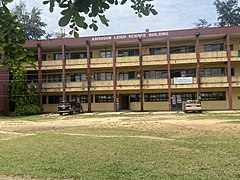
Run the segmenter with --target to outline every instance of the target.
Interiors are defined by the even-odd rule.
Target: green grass
[[[58,119],[56,117],[58,116],[56,115],[42,114],[44,115],[40,115],[24,116],[0,116],[0,122],[3,121],[14,121],[12,122],[21,121],[27,121],[40,122],[52,120]]]
[[[136,127],[91,127],[85,126],[83,127],[68,128],[55,131],[40,133],[34,136],[25,136],[3,141],[0,139],[0,175],[11,176],[30,177],[38,179],[84,179],[88,180],[103,179],[150,179],[193,179],[240,179],[240,145],[239,141],[240,137],[240,133],[232,133],[228,130],[216,131],[197,129],[181,129],[177,127],[156,129],[150,130],[145,129],[141,130]],[[153,139],[140,138],[143,136],[148,136],[157,137]],[[163,138],[162,140],[157,138]]]
[[[212,119],[217,120],[240,120],[240,113],[231,113],[233,114],[229,113],[230,114],[224,113],[209,113],[197,114],[191,113],[193,114],[186,114],[182,116],[187,116],[189,119],[194,120],[210,120]]]

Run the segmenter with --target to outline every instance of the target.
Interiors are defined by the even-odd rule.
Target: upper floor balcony
[[[171,54],[170,57],[170,64],[184,64],[197,63],[196,54],[197,53],[185,53],[181,54]]]
[[[167,56],[165,55],[147,55],[143,56],[143,66],[154,65],[166,65],[167,63]],[[139,57],[138,59],[138,64],[139,62]]]
[[[200,52],[200,63],[223,62],[227,62],[227,55],[226,51],[219,51],[215,52]],[[196,53],[181,53],[179,54],[170,54],[170,64],[174,65],[175,64],[197,64]],[[167,65],[167,54],[161,55],[143,55],[143,66],[162,65]],[[122,57],[116,57],[116,67],[124,67],[139,66],[139,56],[126,56]],[[113,60],[112,56],[107,58],[91,58],[91,62],[90,67],[93,68],[109,68],[113,67]],[[87,69],[87,58],[81,59],[66,59],[66,69]],[[43,60],[42,63],[42,70],[58,70],[62,69],[62,60]],[[231,61],[240,61],[240,51],[231,51]],[[29,65],[25,64],[26,70],[37,70],[38,63],[35,61],[36,69]]]
[[[144,89],[168,89],[168,81],[165,77],[164,79],[144,79],[143,83],[144,87]]]
[[[201,52],[200,55],[200,61],[201,63],[208,62],[208,63],[211,62],[223,62],[227,61],[227,55],[226,51],[220,51],[216,52]]]
[[[221,76],[217,77],[201,77],[201,87],[206,88],[213,88],[228,87],[228,80],[227,76]]]

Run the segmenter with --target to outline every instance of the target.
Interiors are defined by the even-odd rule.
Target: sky
[[[151,15],[147,17],[138,18],[130,7],[129,3],[123,6],[114,6],[106,12],[106,16],[110,21],[110,25],[109,27],[99,24],[99,30],[96,32],[90,29],[86,30],[80,30],[80,36],[89,36],[100,35],[119,34],[132,33],[143,32],[148,28],[150,32],[155,31],[177,30],[180,29],[190,29],[194,27],[193,23],[197,21],[198,18],[205,18],[209,22],[214,24],[217,20],[217,15],[215,7],[213,4],[214,0],[155,0],[151,3],[154,4],[155,8],[158,11],[158,15],[155,16]],[[37,7],[42,10],[43,13],[41,17],[42,19],[48,26],[44,28],[48,32],[55,32],[60,30],[60,27],[58,25],[58,21],[61,17],[60,10],[56,8],[54,12],[50,13],[48,9],[50,7],[47,5],[42,5],[43,0],[25,0],[28,11],[35,7]],[[11,9],[20,1],[18,0],[14,0],[8,7]],[[66,26],[66,32],[68,29]]]

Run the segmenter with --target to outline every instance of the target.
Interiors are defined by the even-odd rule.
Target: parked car
[[[202,113],[202,109],[201,102],[198,100],[187,100],[184,106],[184,111],[185,113],[190,112],[197,112]]]
[[[57,110],[60,115],[63,115],[63,113],[74,114],[78,113],[82,113],[83,112],[83,108],[82,108],[81,104],[74,100],[75,101],[60,101],[58,105]]]

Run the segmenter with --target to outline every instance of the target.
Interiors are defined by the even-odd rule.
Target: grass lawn
[[[28,136],[17,136],[17,134],[0,134],[0,175],[9,177],[14,176],[26,178],[45,179],[84,179],[88,180],[105,179],[151,179],[190,179],[194,180],[199,179],[240,179],[240,133],[237,128],[240,118],[235,114],[231,115],[224,115],[230,123],[222,124],[216,124],[216,129],[203,126],[182,126],[178,124],[170,125],[155,124],[142,124],[143,120],[130,126],[110,125],[99,125],[95,126],[91,125],[78,127],[71,127],[48,131],[34,132]],[[182,114],[180,118],[185,118],[193,122],[199,119],[206,119],[206,122],[212,119],[222,119],[223,115],[204,115],[195,116],[191,114],[187,115]],[[132,121],[135,122],[138,116],[134,115],[136,117]],[[122,122],[131,121],[131,119],[127,119]],[[77,116],[73,116],[69,119],[76,117]],[[108,118],[112,118],[110,114]],[[144,121],[145,115],[142,117]]]

